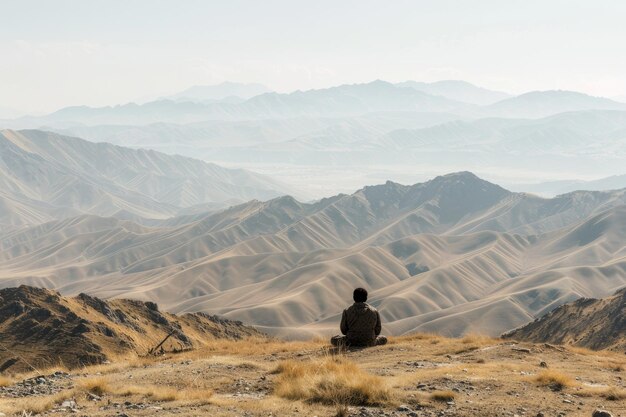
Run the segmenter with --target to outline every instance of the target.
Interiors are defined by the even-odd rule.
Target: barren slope
[[[593,349],[608,349],[622,352],[626,352],[626,289],[622,289],[610,297],[602,299],[583,298],[561,306],[533,322],[505,334],[504,338],[537,342],[544,342],[573,345]]]
[[[128,297],[157,301],[164,309],[176,312],[199,311],[214,313],[253,324],[270,333],[296,338],[335,332],[339,316],[355,286],[366,286],[384,318],[386,333],[401,334],[419,330],[458,335],[473,331],[495,335],[519,326],[557,306],[580,297],[603,297],[626,284],[625,262],[626,213],[624,192],[577,192],[550,199],[512,193],[467,173],[456,173],[411,186],[390,183],[365,188],[351,195],[341,195],[310,205],[286,196],[265,203],[254,201],[217,212],[179,217],[146,228],[129,221],[91,216],[83,216],[3,233],[0,239],[0,286],[15,286],[23,283],[59,289],[64,294],[88,293],[104,297]]]

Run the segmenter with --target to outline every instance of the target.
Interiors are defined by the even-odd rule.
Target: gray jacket
[[[355,303],[343,311],[340,327],[342,334],[346,335],[349,343],[368,345],[374,342],[376,338],[381,332],[381,320],[378,311],[373,307],[366,303]]]

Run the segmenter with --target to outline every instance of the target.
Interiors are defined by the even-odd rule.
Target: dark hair
[[[353,293],[353,298],[355,302],[366,302],[368,297],[368,295],[367,291],[363,288],[356,288]]]

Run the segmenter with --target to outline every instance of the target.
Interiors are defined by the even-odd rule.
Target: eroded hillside
[[[177,316],[160,311],[155,303],[121,299],[106,301],[83,294],[73,298],[65,297],[54,291],[31,287],[23,286],[0,290],[0,373],[43,369],[61,364],[66,367],[73,368],[100,363],[130,355],[145,355],[152,351],[156,352],[177,350],[181,351],[204,346],[214,339],[238,339],[251,336],[262,336],[257,331],[238,322],[231,321],[200,313]]]

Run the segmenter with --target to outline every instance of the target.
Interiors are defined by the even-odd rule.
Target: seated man
[[[373,307],[366,303],[368,295],[367,291],[362,288],[356,288],[353,294],[354,304],[343,311],[340,327],[343,336],[338,335],[331,338],[331,345],[338,347],[361,347],[383,345],[387,343],[387,338],[384,336],[380,336],[381,330],[381,320],[378,311]]]

